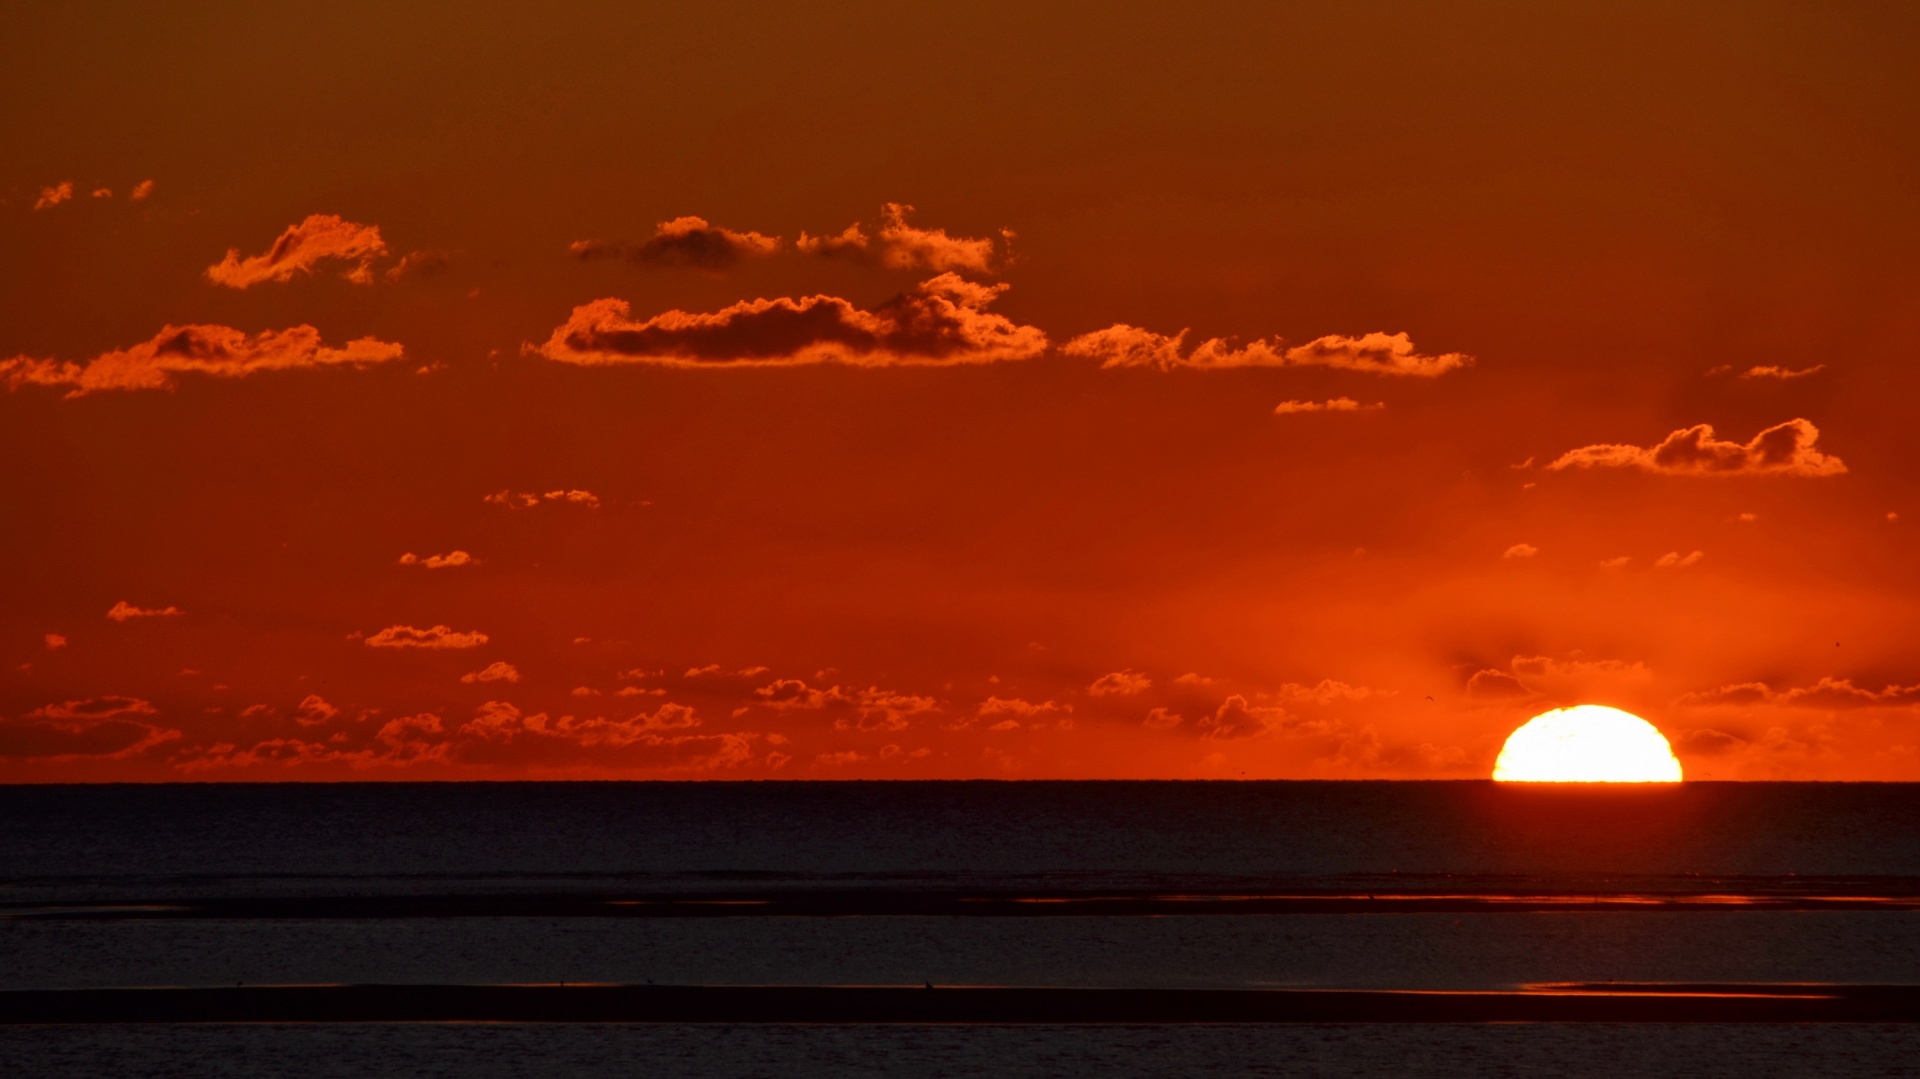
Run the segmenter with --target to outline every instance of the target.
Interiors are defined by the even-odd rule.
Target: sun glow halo
[[[1600,705],[1581,705],[1542,713],[1515,730],[1505,742],[1492,774],[1495,781],[1519,782],[1660,783],[1682,781],[1681,767],[1664,735],[1650,723],[1625,711]]]

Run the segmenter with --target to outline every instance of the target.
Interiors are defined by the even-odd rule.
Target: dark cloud
[[[579,241],[570,245],[570,251],[581,260],[622,259],[645,265],[688,267],[712,271],[729,268],[744,259],[772,256],[778,249],[782,240],[751,231],[740,232],[713,225],[698,216],[685,216],[657,224],[655,236],[637,245],[622,241]]]
[[[627,302],[606,298],[577,308],[544,345],[529,349],[552,360],[583,365],[648,364],[685,367],[774,366],[837,363],[855,366],[946,365],[1030,359],[1044,352],[1046,334],[984,310],[1006,287],[974,284],[949,273],[938,276],[868,311],[832,296],[744,301],[708,315],[672,310],[643,321],[633,320]]]

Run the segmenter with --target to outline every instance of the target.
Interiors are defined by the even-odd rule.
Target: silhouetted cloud
[[[579,241],[570,245],[570,251],[581,260],[620,258],[644,265],[683,266],[713,271],[727,268],[746,258],[769,257],[779,249],[781,239],[750,231],[740,232],[713,225],[701,217],[685,216],[657,224],[655,235],[643,243],[635,244],[622,241]]]
[[[109,351],[84,363],[17,357],[0,361],[0,376],[12,391],[24,386],[71,387],[68,398],[106,390],[152,390],[173,388],[177,374],[195,373],[222,378],[239,378],[262,372],[349,366],[359,368],[402,359],[402,346],[367,337],[351,341],[341,348],[324,347],[318,331],[309,325],[251,335],[220,325],[167,326],[149,341],[120,350]]]
[[[310,274],[321,261],[348,261],[356,264],[341,275],[357,284],[372,284],[371,261],[388,253],[378,227],[352,223],[336,215],[315,214],[286,229],[264,254],[242,258],[238,248],[229,249],[224,259],[206,270],[207,278],[217,284],[241,290],[265,282],[286,282],[299,275]]]
[[[907,216],[915,211],[912,205],[890,202],[883,205],[881,224],[870,234],[858,222],[836,235],[813,236],[802,232],[795,246],[803,253],[875,264],[898,270],[970,271],[976,273],[991,273],[996,244],[993,238],[970,239],[951,236],[942,229],[921,229],[907,223]],[[1001,230],[1002,243],[1012,240],[1012,232]]]
[[[1675,431],[1652,448],[1610,443],[1572,449],[1546,467],[1556,471],[1577,468],[1634,468],[1667,475],[1720,476],[1767,474],[1809,476],[1833,476],[1848,471],[1841,460],[1813,448],[1820,434],[1816,426],[1801,417],[1764,429],[1746,444],[1717,440],[1712,425],[1702,424]]]
[[[367,647],[382,648],[458,649],[472,648],[485,644],[489,638],[484,632],[457,632],[445,625],[435,625],[423,630],[409,625],[393,625],[364,638]]]
[[[181,616],[184,612],[178,607],[169,605],[163,608],[141,608],[123,600],[117,602],[106,613],[105,617],[116,622],[122,622],[137,618],[170,617]]]
[[[1110,327],[1073,338],[1061,349],[1066,355],[1100,360],[1102,368],[1145,367],[1167,370],[1182,368],[1203,370],[1251,367],[1319,366],[1377,374],[1434,377],[1472,363],[1471,357],[1458,353],[1428,355],[1417,352],[1407,333],[1370,333],[1355,337],[1328,335],[1299,346],[1285,347],[1283,341],[1259,339],[1237,348],[1224,338],[1211,338],[1184,352],[1186,329],[1171,337],[1122,323]]]
[[[555,361],[585,365],[650,364],[691,368],[735,366],[787,366],[835,362],[854,366],[947,365],[1030,359],[1045,351],[1045,333],[983,310],[1008,286],[983,286],[945,273],[866,312],[844,299],[824,295],[744,301],[707,315],[671,310],[643,321],[633,320],[628,302],[608,298],[575,308],[569,320],[533,351]]]
[[[447,252],[435,250],[415,250],[401,257],[395,264],[384,271],[382,275],[388,282],[435,277],[447,272],[451,266],[451,259]]]
[[[1485,669],[1472,674],[1467,683],[1466,690],[1469,697],[1483,699],[1500,699],[1534,696],[1534,691],[1509,672],[1497,669]]]

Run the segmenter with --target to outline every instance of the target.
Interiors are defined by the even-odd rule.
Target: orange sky
[[[1655,721],[1693,778],[1920,779],[1920,563],[1916,563],[1920,286],[1920,17],[1886,6],[1739,3],[1676,13],[1670,5],[1152,5],[786,6],[328,3],[264,14],[247,5],[36,5],[0,34],[0,506],[0,781],[540,777],[1484,777],[1507,731],[1548,706],[1606,702]]]

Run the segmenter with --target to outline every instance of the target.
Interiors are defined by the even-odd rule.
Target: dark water
[[[0,788],[0,989],[345,982],[448,983],[594,981],[676,984],[952,984],[1164,987],[1505,988],[1560,981],[1920,983],[1920,785],[1695,783],[1666,789],[1521,789],[1482,783],[981,783],[323,785]],[[1538,1026],[940,1028],[408,1026],[0,1027],[0,1071],[9,1074],[833,1075],[1248,1074],[1623,1074],[1591,1062],[1644,1060],[1628,1074],[1809,1074],[1889,1074],[1920,1045],[1912,1027]],[[1015,904],[990,917],[951,913],[983,898],[1064,900],[1174,896],[1350,897],[1352,904],[1244,908],[1203,899],[1132,914],[1079,914],[1071,903]],[[668,900],[725,900],[701,917],[631,916]],[[768,916],[766,904],[792,901],[817,914]]]

